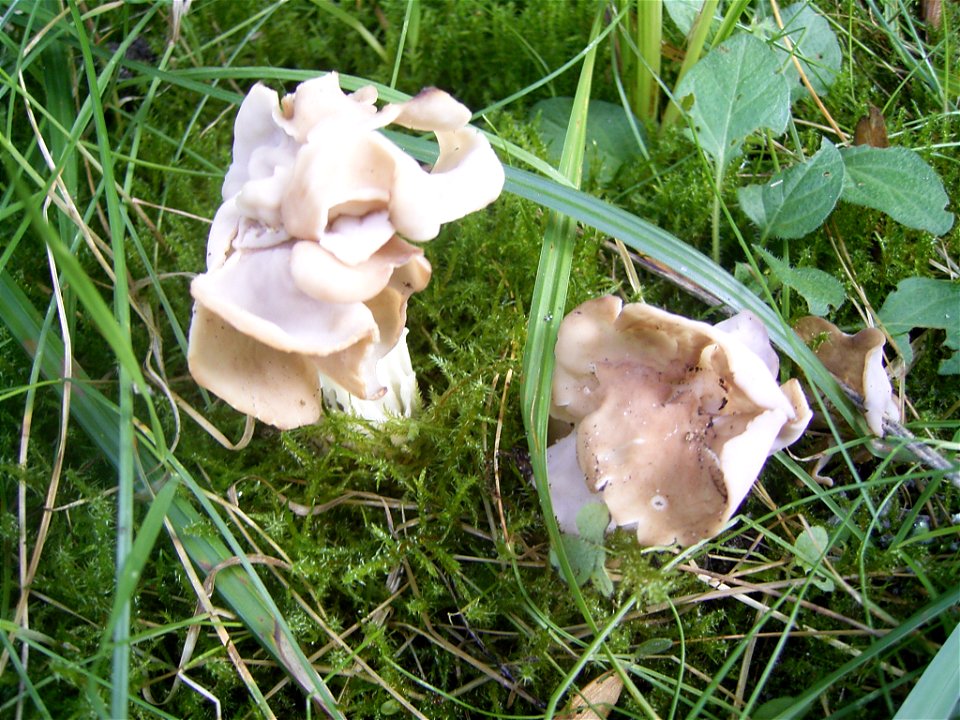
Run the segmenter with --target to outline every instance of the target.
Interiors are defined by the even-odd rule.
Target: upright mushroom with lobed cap
[[[633,528],[641,545],[691,545],[719,533],[749,491],[768,456],[796,440],[810,420],[810,411],[796,379],[781,387],[776,383],[777,361],[761,321],[746,312],[717,326],[684,318],[644,304],[623,304],[617,297],[607,296],[583,303],[562,321],[557,344],[551,415],[573,426],[570,433],[548,449],[548,473],[552,503],[562,531],[576,533],[575,517],[585,502],[605,502],[611,516],[611,526]]]
[[[318,421],[324,396],[376,421],[393,412],[410,415],[417,395],[405,341],[406,305],[411,295],[427,286],[432,270],[421,249],[409,243],[436,238],[441,225],[488,205],[501,193],[504,171],[483,134],[467,125],[471,112],[444,92],[430,87],[409,101],[376,108],[377,92],[371,85],[345,95],[335,72],[304,83],[281,101],[276,93],[257,83],[240,106],[236,121],[232,163],[222,184],[224,201],[213,220],[207,245],[207,271],[194,279],[190,289],[196,302],[187,359],[193,378],[237,409],[285,430]],[[389,124],[435,132],[441,149],[435,165],[427,170],[378,131]]]

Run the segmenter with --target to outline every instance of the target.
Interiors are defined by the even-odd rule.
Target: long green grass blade
[[[120,569],[114,601],[114,608],[104,632],[105,643],[113,635],[116,622],[124,616],[118,606],[133,597],[139,579],[149,560],[163,526],[163,522],[168,513],[180,484],[176,478],[171,478],[162,487],[152,500],[146,515],[140,526],[125,565]]]
[[[547,429],[549,417],[553,369],[555,364],[553,351],[560,323],[563,317],[575,241],[575,223],[567,216],[553,211],[548,218],[529,313],[527,338],[523,358],[522,409],[535,479],[546,525],[561,566],[575,599],[588,620],[592,623],[560,540],[560,533],[553,513],[546,470]],[[596,52],[595,46],[585,58],[565,138],[559,170],[560,174],[575,188],[580,183],[585,148],[586,128],[591,84]],[[599,32],[599,17],[594,26],[593,37]]]
[[[906,720],[922,717],[932,720],[950,720],[960,715],[960,625],[958,625],[930,663],[896,714],[894,720]]]
[[[835,684],[839,679],[863,666],[909,638],[918,629],[927,623],[941,616],[952,607],[960,603],[960,588],[954,588],[941,595],[926,606],[903,622],[854,658],[832,672],[816,681],[803,693],[795,698],[795,705],[779,716],[786,720],[802,717],[806,709],[810,707],[822,693]],[[935,717],[924,711],[922,717]],[[956,662],[956,656],[951,661]]]
[[[34,705],[34,710],[38,716],[49,720],[53,720],[52,715],[45,705],[35,684],[21,662],[18,653],[7,636],[8,630],[4,630],[0,635],[0,643],[6,652],[19,679]],[[12,633],[16,634],[20,628],[15,628]]]
[[[749,310],[758,316],[766,325],[772,341],[791,358],[840,411],[848,422],[858,428],[862,423],[835,381],[816,357],[773,309],[720,266],[712,262],[709,258],[665,231],[617,207],[572,188],[562,186],[517,168],[507,168],[506,190],[533,201],[544,207],[561,212],[582,223],[621,240],[636,251],[661,263],[702,288],[736,311]]]

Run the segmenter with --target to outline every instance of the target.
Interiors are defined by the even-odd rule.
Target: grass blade
[[[940,596],[892,630],[881,639],[874,643],[859,655],[811,685],[804,693],[797,697],[794,706],[779,716],[786,720],[801,717],[806,709],[824,692],[836,683],[839,679],[863,666],[883,653],[907,639],[918,629],[928,622],[941,616],[953,606],[960,603],[960,588],[954,588]],[[924,710],[922,717],[932,717]],[[956,657],[950,659],[955,663]]]
[[[130,304],[127,278],[124,222],[119,199],[114,186],[113,159],[110,151],[111,143],[101,98],[103,85],[97,76],[85,28],[76,3],[72,0],[69,5],[80,44],[96,130],[107,203],[107,213],[112,243],[115,281],[113,310],[124,344],[130,343]],[[139,368],[139,364],[119,363],[118,384],[120,416],[118,425],[119,441],[117,496],[116,552],[116,592],[122,587],[122,575],[133,545],[134,481],[133,378],[130,367]],[[114,626],[110,715],[121,720],[128,716],[129,669],[131,648],[129,642],[130,629],[131,599],[117,594],[119,602],[109,624]]]
[[[938,720],[946,720],[956,717],[960,709],[960,645],[960,625],[958,625],[938,652],[895,715],[895,720],[907,720],[911,718],[925,717]]]
[[[168,456],[166,460],[167,468],[195,494],[229,546],[218,538],[200,537],[191,533],[189,528],[201,526],[203,518],[185,498],[174,496],[167,515],[194,563],[206,572],[238,556],[242,566],[227,568],[218,573],[215,588],[270,654],[285,666],[296,663],[290,671],[293,677],[309,679],[310,683],[305,689],[332,718],[343,718],[332,695],[304,655],[292,632],[247,558],[241,547],[197,484],[183,466]],[[105,458],[116,464],[120,451],[116,429],[119,415],[118,407],[99,392],[78,367],[73,380],[84,389],[75,394],[71,409],[72,416],[99,447]],[[31,354],[38,346],[41,323],[29,301],[8,273],[0,271],[0,315],[14,338]],[[52,379],[60,377],[60,361],[63,351],[60,339],[49,335],[38,360],[43,376]],[[159,472],[157,450],[151,435],[138,435],[137,446],[140,466]],[[262,707],[267,707],[263,696],[254,697]]]
[[[564,552],[550,500],[546,470],[547,427],[549,415],[554,359],[553,350],[560,323],[563,317],[575,241],[575,224],[569,217],[553,211],[548,218],[529,313],[527,340],[523,356],[523,370],[522,399],[523,415],[537,488],[552,546],[556,549],[563,572],[579,605],[583,603],[571,568]],[[562,176],[575,187],[579,186],[584,158],[588,107],[596,49],[595,45],[585,57],[565,137],[559,170]],[[599,16],[593,27],[592,39],[598,34],[600,25]]]

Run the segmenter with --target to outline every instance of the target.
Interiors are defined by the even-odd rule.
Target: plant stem
[[[660,73],[661,61],[662,17],[662,0],[636,0],[636,37],[639,56],[636,66],[634,110],[641,119],[656,118],[658,110],[659,90],[657,79]]]
[[[692,29],[687,45],[685,56],[678,75],[674,85],[674,93],[686,74],[696,63],[699,59],[706,41],[719,0],[705,0],[700,13]],[[675,122],[680,114],[680,109],[672,99],[665,111],[661,126],[662,130]]]
[[[714,46],[723,42],[732,34],[740,17],[750,4],[751,0],[736,0],[729,5],[713,40]]]
[[[720,234],[719,230],[720,216],[720,209],[722,186],[725,168],[725,164],[718,162],[715,164],[714,187],[714,192],[711,213],[712,247],[712,251],[711,255],[713,262],[719,264],[720,252]]]

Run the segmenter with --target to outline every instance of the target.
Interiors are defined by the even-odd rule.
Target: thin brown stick
[[[799,74],[801,81],[820,111],[840,140],[845,144],[849,142],[848,137],[839,127],[825,106],[809,80],[800,63],[799,59],[793,51],[794,47],[792,41],[785,32],[782,39],[787,49],[791,54],[791,58]],[[769,0],[777,24],[780,30],[784,30],[784,25],[777,0]]]

